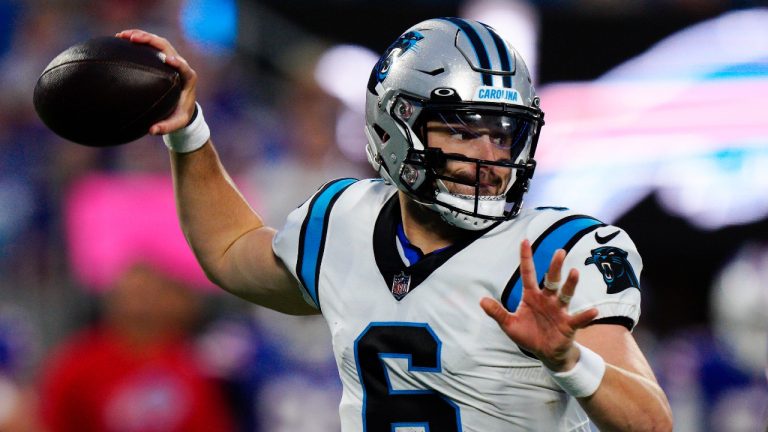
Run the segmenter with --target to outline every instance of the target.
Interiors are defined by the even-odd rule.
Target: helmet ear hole
[[[390,135],[382,128],[377,124],[373,124],[373,128],[381,142],[385,143],[390,139]]]

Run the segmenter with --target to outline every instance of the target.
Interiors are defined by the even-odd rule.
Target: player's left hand
[[[574,344],[574,338],[577,330],[584,327],[598,315],[598,311],[594,308],[572,315],[568,313],[568,303],[574,294],[578,280],[578,272],[575,268],[570,270],[565,282],[559,287],[560,274],[565,257],[565,251],[559,250],[554,254],[547,275],[545,288],[540,289],[533,261],[531,246],[527,239],[521,243],[520,252],[521,259],[520,272],[523,285],[523,293],[519,308],[512,314],[502,304],[492,298],[483,298],[480,304],[484,311],[498,323],[501,328],[516,344],[535,355],[549,369],[557,372],[571,369],[579,359],[579,350]]]

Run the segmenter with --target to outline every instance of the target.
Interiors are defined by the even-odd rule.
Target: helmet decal
[[[444,19],[451,22],[460,28],[468,37],[473,47],[477,57],[480,67],[485,70],[491,70],[490,60],[484,44],[478,34],[467,21],[459,18],[451,18],[444,18]],[[484,86],[492,86],[492,76],[487,73],[482,73],[482,80]]]
[[[375,87],[376,83],[382,82],[388,74],[392,65],[396,60],[399,57],[416,46],[417,43],[425,37],[419,31],[410,31],[400,36],[393,44],[391,44],[375,65],[368,84],[369,90],[375,93]]]
[[[510,65],[510,57],[506,45],[499,35],[490,27],[484,24],[483,25],[491,35],[497,50],[500,60],[502,71],[514,73]],[[512,88],[512,80],[510,75],[503,75],[503,86],[507,88]]]
[[[482,86],[477,88],[477,90],[474,94],[472,100],[477,101],[491,101],[521,105],[523,104],[518,91],[510,88],[502,88]]]

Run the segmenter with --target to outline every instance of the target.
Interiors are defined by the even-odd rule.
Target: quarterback
[[[602,430],[672,430],[670,407],[631,331],[639,319],[641,258],[628,235],[620,229],[561,207],[523,208],[523,200],[536,166],[534,155],[544,115],[522,58],[495,30],[481,23],[455,18],[425,20],[404,32],[385,52],[372,71],[367,87],[366,126],[368,159],[381,178],[368,180],[340,179],[327,183],[291,214],[280,231],[266,226],[241,196],[219,161],[195,95],[197,75],[166,39],[140,30],[125,30],[116,36],[156,47],[183,76],[186,83],[176,111],[167,119],[152,126],[150,133],[162,136],[170,151],[179,216],[184,233],[209,278],[224,289],[254,303],[290,314],[323,314],[330,329],[343,390],[339,411],[343,431],[391,432],[588,431],[594,426]]]

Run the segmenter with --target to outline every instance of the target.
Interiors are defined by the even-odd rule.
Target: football
[[[177,105],[183,83],[180,74],[172,67],[164,63],[162,53],[149,46],[135,43],[114,37],[99,37],[70,47],[54,58],[39,77],[34,90],[33,104],[43,123],[59,136],[79,144],[96,147],[113,146],[128,143],[147,134],[151,125],[169,116]]]

